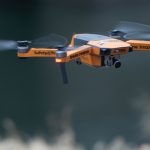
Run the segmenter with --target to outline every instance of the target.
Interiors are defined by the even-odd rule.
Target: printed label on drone
[[[150,46],[133,46],[133,48],[138,50],[142,49],[145,50],[149,50],[150,48]]]
[[[36,50],[38,51],[34,51],[34,54],[39,55],[48,55],[49,56],[56,53],[55,51],[42,51]]]
[[[150,46],[140,46],[140,49],[150,49]]]
[[[138,49],[138,46],[133,46],[134,49]]]
[[[89,54],[90,51],[88,50],[84,51],[83,51],[79,53],[77,53],[70,55],[70,59],[74,59],[84,55]]]

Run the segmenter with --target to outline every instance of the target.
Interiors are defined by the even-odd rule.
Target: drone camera
[[[119,60],[115,58],[113,58],[113,64],[115,68],[120,68],[121,67],[121,63],[120,60]]]

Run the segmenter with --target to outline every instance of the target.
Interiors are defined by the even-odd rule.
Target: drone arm
[[[26,52],[22,52],[18,51],[18,57],[56,57],[56,53],[57,49],[45,48],[31,48]]]
[[[150,41],[136,40],[130,40],[125,42],[129,43],[132,47],[132,50],[137,51],[150,51]]]
[[[59,63],[67,62],[78,59],[79,58],[82,56],[90,54],[92,49],[92,46],[86,45],[82,45],[84,46],[81,46],[72,50],[66,51],[66,57],[59,58],[58,59],[56,55],[56,62]]]
[[[92,46],[86,45],[84,45],[74,50],[70,51],[67,52],[67,57],[68,61],[71,61],[81,57],[82,56],[84,56],[90,54],[92,49]]]

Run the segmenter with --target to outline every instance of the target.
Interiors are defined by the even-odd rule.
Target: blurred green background
[[[81,144],[90,149],[93,144],[99,140],[108,142],[118,136],[124,137],[126,141],[137,143],[149,142],[150,130],[148,124],[150,115],[149,110],[150,78],[150,53],[146,52],[133,53],[122,57],[122,61],[123,65],[120,69],[108,68],[93,69],[85,65],[79,66],[72,62],[67,65],[70,83],[67,86],[62,84],[58,68],[53,59],[32,58],[21,60],[16,57],[16,52],[11,51],[9,52],[1,52],[0,57],[0,135],[3,136],[7,134],[7,132],[11,132],[11,127],[7,124],[8,118],[13,121],[21,135],[26,137],[41,135],[48,138],[61,132],[66,125],[65,122],[70,122],[76,136],[76,141]],[[115,24],[120,21],[130,21],[142,23],[150,25],[150,20],[149,16],[150,8],[150,2],[147,0],[140,1],[132,0],[83,0],[32,0],[28,1],[14,0],[0,0],[0,39],[29,40],[42,36],[49,33],[56,33],[65,36],[70,40],[73,33],[95,33],[102,34],[112,29]],[[146,123],[142,120],[146,119]]]

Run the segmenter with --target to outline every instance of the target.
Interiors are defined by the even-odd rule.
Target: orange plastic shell
[[[56,57],[56,53],[57,49],[53,49],[43,48],[31,48],[28,52],[24,53],[18,53],[18,57]]]
[[[150,41],[146,41],[136,40],[130,40],[126,42],[129,43],[132,47],[133,50],[140,51],[149,51],[150,49]]]

